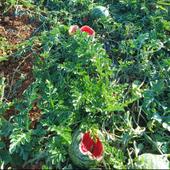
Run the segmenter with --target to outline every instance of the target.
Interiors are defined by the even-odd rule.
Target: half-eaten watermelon
[[[81,168],[87,168],[96,167],[98,163],[102,160],[103,156],[104,148],[102,143],[100,139],[98,134],[96,134],[95,138],[91,136],[90,132],[83,133],[79,131],[77,131],[73,137],[72,143],[71,144],[69,148],[69,154],[71,159],[75,165]]]

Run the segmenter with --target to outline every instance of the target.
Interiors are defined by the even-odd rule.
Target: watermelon
[[[102,6],[98,6],[94,7],[91,11],[91,14],[92,18],[97,19],[103,17],[108,17],[109,15],[109,11],[106,7]]]
[[[141,155],[137,158],[137,163],[135,167],[135,169],[170,169],[170,164],[167,158],[167,156],[163,155],[158,155],[149,153],[145,153]]]
[[[99,138],[97,137],[96,136],[95,140],[91,138],[90,132],[83,133],[79,131],[77,131],[74,135],[72,141],[72,142],[69,148],[69,154],[72,161],[77,167],[82,168],[91,168],[96,167],[98,163],[102,160],[103,156],[103,145]]]
[[[80,29],[81,32],[85,32],[90,36],[94,36],[95,35],[95,31],[90,27],[86,25],[84,27],[83,25]]]
[[[77,25],[74,25],[70,26],[70,27],[68,31],[69,35],[71,35],[75,34],[75,33],[79,28],[79,26]]]

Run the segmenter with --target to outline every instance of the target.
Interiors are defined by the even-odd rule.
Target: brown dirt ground
[[[20,58],[16,58],[12,56],[17,50],[16,48],[18,44],[19,44],[29,39],[32,35],[32,34],[38,26],[40,22],[31,23],[30,20],[29,16],[25,15],[19,17],[15,17],[14,14],[14,10],[10,10],[7,14],[3,15],[2,13],[2,9],[0,9],[0,41],[3,39],[8,46],[8,48],[4,50],[0,47],[0,56],[7,55],[9,56],[8,60],[0,62],[0,77],[5,77],[6,83],[4,100],[8,102],[12,101],[15,98],[22,98],[22,94],[35,79],[33,76],[32,68],[34,63],[34,59],[32,54],[30,53],[23,54]],[[31,122],[30,128],[35,128],[37,121],[40,119],[41,115],[41,111],[38,107],[36,103],[33,103],[32,109],[28,112]],[[14,108],[16,107],[12,106],[4,113],[4,118],[8,119],[12,116],[18,114],[18,111]],[[29,169],[41,169],[41,166],[39,162],[37,165],[32,165],[34,166],[29,167]],[[18,81],[21,81],[21,77],[22,78],[22,82],[21,82],[18,87]]]
[[[17,51],[16,46],[21,43],[30,38],[37,27],[38,27],[39,23],[38,21],[33,23],[30,20],[29,16],[25,14],[21,16],[14,16],[14,9],[12,9],[5,14],[3,16],[2,12],[2,9],[0,9],[0,42],[2,38],[6,40],[5,41],[9,47],[10,48],[5,50],[0,48],[0,56],[7,54],[9,57],[7,61],[4,61],[0,62],[0,77],[5,77],[6,83],[4,100],[8,102],[8,101],[12,101],[15,98],[21,98],[23,93],[34,80],[33,73],[32,74],[33,61],[34,63],[33,55],[30,53],[22,54],[24,55],[19,58],[13,57],[13,54]],[[30,118],[32,122],[32,128],[34,128],[36,120],[38,120],[40,116],[40,111],[37,106],[33,104],[33,108],[30,112]],[[8,119],[13,115],[17,114],[18,112],[14,107],[10,107],[6,112],[4,116]],[[22,11],[23,10],[25,9],[20,7]],[[18,86],[19,81],[21,81],[19,84]]]
[[[32,68],[33,66],[33,58],[31,54],[27,54],[24,56],[18,59],[12,57],[12,52],[16,51],[15,46],[30,38],[32,36],[31,35],[38,25],[38,23],[30,23],[30,19],[28,15],[23,15],[19,17],[14,16],[14,10],[10,10],[7,14],[4,15],[0,14],[0,37],[4,39],[7,42],[8,46],[11,46],[11,49],[4,53],[9,54],[9,60],[7,61],[0,62],[0,75],[5,77],[8,86],[6,89],[7,96],[6,96],[8,101],[9,98],[9,100],[15,97],[20,97],[25,89],[33,82]],[[16,91],[14,96],[11,94],[12,88],[15,84],[20,78],[22,74],[25,78],[20,88]],[[4,50],[0,50],[0,55],[3,55]]]

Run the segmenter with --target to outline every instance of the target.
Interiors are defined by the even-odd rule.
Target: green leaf
[[[30,142],[31,138],[31,131],[30,131],[26,133],[25,133],[21,131],[15,130],[15,132],[13,132],[13,133],[10,137],[10,141],[9,152],[11,153],[18,152],[19,148],[21,149],[21,147],[25,145],[25,144]]]
[[[52,131],[56,132],[57,134],[58,135],[63,138],[66,143],[70,144],[72,139],[71,134],[71,129],[69,127],[59,126],[52,126],[54,127],[50,127],[49,130]]]
[[[164,0],[156,2],[161,5],[170,6],[170,2],[166,1],[162,1]]]
[[[8,151],[6,150],[0,150],[0,160],[2,160],[6,166],[6,164],[7,164],[12,160],[10,155]]]
[[[5,147],[5,143],[0,141],[0,149],[6,148]]]

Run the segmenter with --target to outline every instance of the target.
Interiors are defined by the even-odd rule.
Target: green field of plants
[[[40,169],[44,170],[57,169],[73,170],[86,169],[97,169],[101,170],[114,169],[170,169],[170,0],[0,0],[0,7],[0,169]]]

